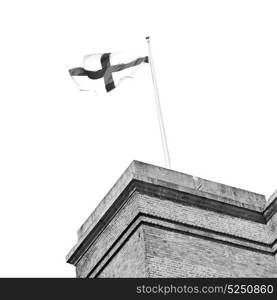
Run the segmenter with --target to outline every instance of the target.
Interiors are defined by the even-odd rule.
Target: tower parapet
[[[277,277],[277,264],[276,260],[277,246],[277,192],[272,197],[268,203],[262,195],[167,169],[136,161],[133,161],[116,183],[80,228],[78,232],[78,242],[69,253],[66,258],[67,262],[73,264],[76,268],[77,277]]]

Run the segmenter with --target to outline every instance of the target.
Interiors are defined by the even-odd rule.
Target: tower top
[[[250,211],[249,217],[253,219],[258,218],[259,220],[266,205],[266,200],[264,195],[259,194],[197,177],[172,170],[134,160],[129,166],[102,200],[78,230],[78,242],[69,253],[66,258],[69,263],[75,255],[76,251],[84,242],[93,228],[103,225],[103,220],[108,216],[114,215],[121,204],[122,199],[135,190],[141,190],[145,193],[167,198],[173,197],[177,199],[181,202],[189,202],[189,204],[197,207],[211,209],[215,211],[224,211],[224,213],[230,215],[245,214],[245,209]]]
[[[67,256],[67,262],[75,265],[77,277],[234,277],[277,277],[277,267],[276,263],[277,249],[277,193],[272,194],[270,201],[266,201],[265,196],[259,194],[152,165],[137,161],[133,161],[92,213],[78,231],[78,242]]]

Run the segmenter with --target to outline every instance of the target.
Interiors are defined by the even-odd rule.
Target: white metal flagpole
[[[171,168],[171,164],[169,154],[168,148],[166,135],[164,125],[159,96],[157,85],[153,60],[150,43],[150,36],[146,37],[149,53],[149,61],[152,75],[154,90],[156,105],[159,123],[160,130],[162,143],[164,156],[166,168]]]

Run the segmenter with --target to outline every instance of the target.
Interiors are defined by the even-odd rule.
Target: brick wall
[[[229,216],[225,214],[190,206],[164,199],[159,199],[146,195],[138,195],[137,199],[140,211],[148,213],[152,215],[163,217],[172,220],[220,232],[245,238],[267,243],[269,240],[269,235],[266,229],[266,224],[263,224],[232,216]]]
[[[255,252],[233,246],[207,240],[163,229],[144,225],[143,228],[145,236],[146,250],[146,258],[149,277],[277,277],[277,269],[273,256]]]
[[[145,245],[142,228],[136,229],[136,231],[113,258],[103,271],[102,270],[98,276],[99,278],[108,277],[110,278],[115,277],[145,277],[147,276],[146,272]]]

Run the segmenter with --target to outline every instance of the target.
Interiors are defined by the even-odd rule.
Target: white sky
[[[75,277],[75,268],[65,263],[65,256],[77,240],[77,230],[133,159],[160,165],[164,165],[149,65],[141,69],[135,80],[126,82],[111,94],[97,97],[90,93],[80,93],[67,73],[66,68],[77,55],[122,50],[144,42],[145,36],[150,35],[173,169],[186,173],[270,196],[276,188],[277,151],[276,128],[277,90],[277,1],[236,0],[228,1],[148,1],[49,1],[9,1],[0,3],[0,21],[1,41],[0,54],[0,219],[0,277]]]

